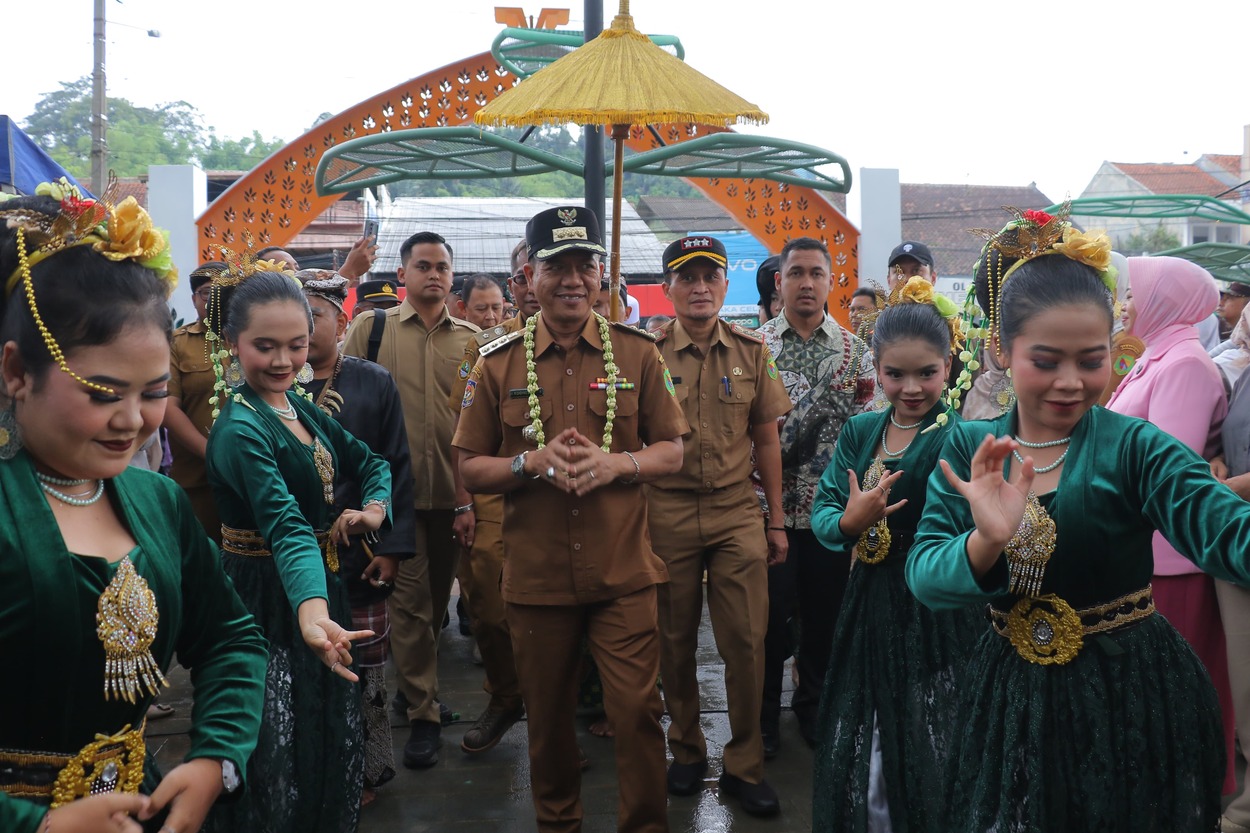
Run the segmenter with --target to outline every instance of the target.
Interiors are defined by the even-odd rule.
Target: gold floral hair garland
[[[1116,270],[1111,262],[1112,244],[1104,231],[1081,232],[1069,222],[1070,201],[1065,201],[1056,214],[1005,207],[1014,217],[999,231],[975,228],[969,232],[986,240],[974,272],[984,264],[994,274],[987,274],[987,287],[991,310],[980,310],[976,303],[975,280],[971,282],[962,313],[966,327],[967,343],[958,356],[965,366],[955,383],[944,397],[948,407],[937,417],[935,425],[925,429],[926,433],[947,423],[951,412],[960,408],[962,394],[972,388],[972,374],[980,369],[979,354],[985,341],[991,340],[1001,325],[1000,299],[1004,283],[1025,263],[1042,256],[1060,255],[1093,268],[1113,299],[1116,295]],[[1003,260],[1015,260],[1006,270],[1002,269]],[[995,250],[1000,255],[994,264],[990,256]]]
[[[172,262],[168,231],[155,226],[150,216],[133,197],[127,197],[116,205],[117,179],[111,176],[106,194],[99,200],[86,198],[79,188],[63,177],[54,183],[45,182],[36,187],[35,195],[51,197],[59,202],[59,211],[53,216],[31,209],[4,209],[3,204],[17,195],[0,195],[0,216],[8,227],[16,230],[18,266],[7,279],[4,287],[5,297],[10,297],[20,283],[36,325],[51,356],[61,370],[89,389],[114,395],[112,388],[86,380],[70,368],[59,344],[44,322],[37,306],[31,270],[37,264],[63,251],[82,245],[90,245],[94,251],[114,262],[131,260],[155,273],[162,281],[167,299],[177,284],[177,271]]]

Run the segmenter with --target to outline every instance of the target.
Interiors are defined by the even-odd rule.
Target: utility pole
[[[91,163],[91,189],[95,197],[101,197],[105,189],[108,164],[107,153],[107,111],[105,57],[106,42],[105,37],[106,9],[106,0],[94,0],[94,46]]]

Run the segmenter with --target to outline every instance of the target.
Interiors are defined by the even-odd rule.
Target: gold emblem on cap
[[[570,226],[577,220],[577,213],[575,208],[561,208],[557,210],[557,215],[560,221],[566,226]]]

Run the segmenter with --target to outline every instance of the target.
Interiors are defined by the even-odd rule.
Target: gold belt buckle
[[[128,725],[113,736],[97,735],[95,740],[70,759],[61,770],[53,787],[51,808],[56,808],[81,798],[114,792],[137,793],[144,777],[145,745],[143,725],[132,731]]]
[[[1075,658],[1083,646],[1083,625],[1074,608],[1056,594],[1021,598],[1007,615],[1006,634],[1021,657],[1030,662],[1043,665],[1063,665]]]

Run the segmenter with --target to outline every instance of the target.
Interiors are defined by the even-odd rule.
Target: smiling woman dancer
[[[21,668],[0,693],[0,829],[14,833],[141,830],[137,820],[168,810],[161,833],[196,831],[217,796],[234,788],[253,747],[263,701],[264,638],[221,570],[217,551],[196,520],[188,500],[171,480],[127,466],[135,450],[160,426],[165,408],[171,318],[165,302],[174,282],[166,238],[131,197],[119,205],[87,199],[65,182],[39,187],[40,195],[0,201],[0,295],[3,384],[0,407],[0,635]],[[144,716],[176,654],[193,677],[195,704],[186,758],[157,785],[155,771],[145,772]]]
[[[229,361],[219,393],[220,414],[210,433],[207,452],[208,474],[223,524],[222,562],[269,639],[271,653],[260,742],[249,767],[256,789],[233,806],[215,808],[209,830],[257,833],[304,832],[349,833],[357,828],[363,782],[364,740],[356,675],[348,670],[350,641],[374,635],[369,631],[347,631],[337,623],[351,621],[350,601],[338,572],[337,544],[389,524],[390,466],[304,397],[295,379],[305,365],[313,319],[303,289],[295,279],[247,253],[224,257],[230,268],[215,279],[209,326],[227,347],[213,352],[217,366]],[[330,524],[335,467],[347,469],[360,488],[363,510],[345,510]]]
[[[859,562],[853,569],[837,625],[821,703],[814,777],[813,829],[817,831],[928,831],[941,826],[946,770],[961,692],[959,673],[981,628],[982,616],[970,606],[958,611],[933,612],[919,604],[904,582],[904,566],[925,501],[927,483],[950,427],[927,431],[947,405],[942,398],[950,369],[953,344],[961,340],[955,304],[938,295],[925,279],[913,276],[902,290],[901,299],[876,317],[872,345],[880,388],[891,405],[886,410],[858,415],[848,421],[820,483],[812,515],[812,531],[831,551],[853,550]],[[952,412],[947,427],[959,420]]]
[[[968,663],[947,831],[1065,831],[1142,830],[1203,833],[1217,828],[1224,765],[1219,709],[1211,682],[1191,649],[1163,616],[1153,615],[1151,537],[1156,529],[1213,575],[1245,583],[1250,577],[1244,542],[1250,539],[1250,507],[1215,479],[1201,457],[1151,424],[1094,407],[1109,377],[1112,312],[1109,240],[1077,232],[1060,217],[1018,218],[990,240],[980,265],[1001,276],[1001,307],[990,316],[1015,386],[1016,407],[994,422],[965,422],[955,426],[943,450],[907,567],[907,580],[920,601],[936,609],[987,601],[990,624]]]

